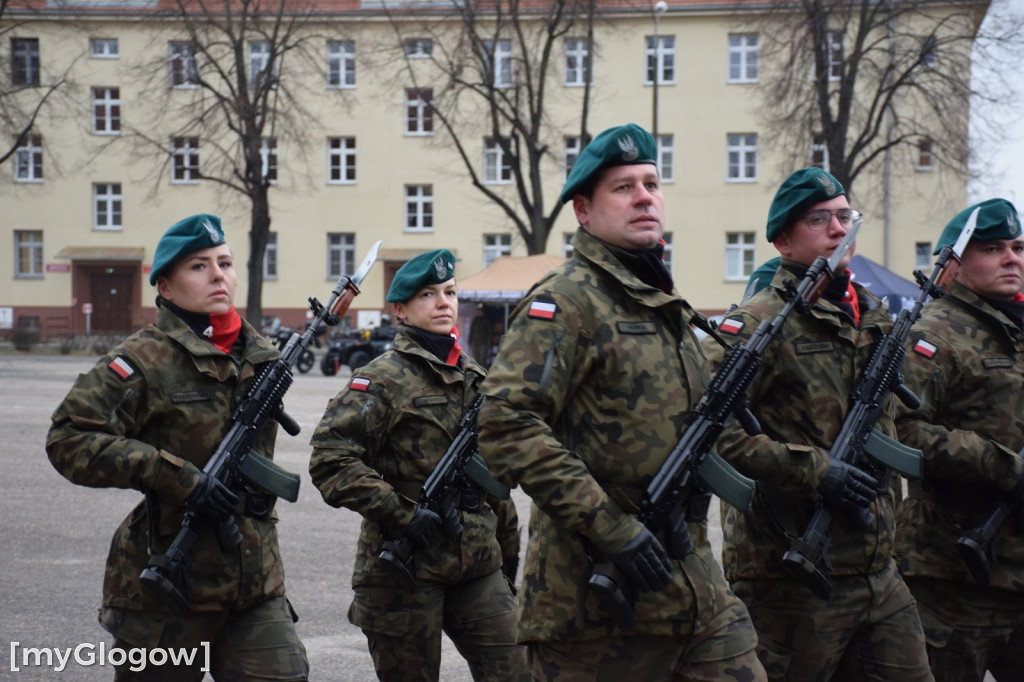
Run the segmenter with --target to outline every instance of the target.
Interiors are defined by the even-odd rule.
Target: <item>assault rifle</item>
[[[434,469],[423,484],[418,500],[420,505],[444,518],[446,509],[453,503],[456,492],[464,489],[467,482],[472,482],[501,499],[509,498],[509,490],[491,476],[484,461],[477,451],[477,420],[483,396],[478,396],[459,422],[460,430]],[[415,593],[418,589],[416,578],[418,564],[416,556],[417,544],[403,535],[396,540],[387,540],[383,542],[379,558],[391,568],[396,578],[408,592]]]
[[[812,264],[798,286],[788,279],[786,285],[789,296],[785,305],[773,319],[763,321],[745,343],[729,350],[709,387],[694,407],[692,421],[643,493],[637,518],[653,533],[668,540],[667,552],[673,559],[682,560],[694,549],[686,527],[690,517],[690,506],[705,498],[710,491],[740,510],[748,509],[753,493],[753,481],[734,470],[712,449],[728,418],[734,414],[746,432],[753,435],[762,431],[748,404],[747,391],[760,371],[763,352],[795,308],[808,308],[814,304],[831,281],[840,262],[851,246],[859,228],[859,222],[847,234],[828,260],[820,255]],[[588,583],[619,628],[630,629],[634,626],[636,593],[619,568],[610,559],[595,564]]]
[[[920,478],[922,474],[922,456],[919,450],[905,446],[875,430],[875,425],[888,395],[893,392],[908,407],[915,409],[921,405],[919,398],[904,385],[900,369],[905,355],[904,343],[912,326],[920,317],[922,307],[929,297],[940,298],[955,275],[964,249],[976,225],[978,210],[974,210],[955,244],[942,247],[930,277],[926,277],[920,270],[914,272],[920,292],[912,307],[901,310],[890,331],[879,340],[851,398],[850,408],[829,453],[829,457],[863,469],[865,465],[864,454],[870,455],[875,461],[910,478]],[[782,558],[783,567],[802,580],[821,599],[828,599],[832,592],[828,551],[830,543],[829,529],[834,513],[819,501],[803,534],[793,540]],[[865,529],[874,523],[874,514],[862,508],[853,520],[859,527]]]
[[[991,585],[993,567],[995,563],[995,543],[1001,526],[1009,516],[1016,511],[1020,514],[1020,503],[1004,497],[978,527],[964,531],[956,542],[957,549],[978,585],[987,587]],[[1018,515],[1018,523],[1024,526],[1024,522]],[[1023,448],[1018,456],[1024,456]]]
[[[381,242],[377,241],[354,275],[340,277],[325,307],[313,296],[308,301],[315,317],[301,336],[295,331],[281,350],[281,357],[261,368],[245,397],[232,415],[232,425],[202,470],[236,492],[242,490],[243,483],[292,502],[297,501],[300,478],[252,450],[259,435],[272,419],[276,420],[289,435],[297,435],[301,428],[284,410],[282,399],[294,379],[292,369],[302,352],[312,341],[322,324],[335,326],[359,291],[358,287],[375,261]],[[171,611],[179,615],[189,613],[190,572],[194,559],[192,551],[196,540],[210,525],[193,509],[187,508],[179,531],[164,554],[151,556],[148,566],[139,574],[142,584],[157,595]],[[216,527],[218,541],[224,550],[237,547],[243,539],[234,518],[228,517]]]

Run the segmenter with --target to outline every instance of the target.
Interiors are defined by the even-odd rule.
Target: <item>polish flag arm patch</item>
[[[557,305],[553,302],[536,300],[532,302],[528,311],[528,316],[532,318],[543,319],[549,320],[553,319],[557,310]]]
[[[937,347],[923,339],[919,339],[912,348],[914,352],[926,358],[931,359],[935,354],[937,350]]]
[[[360,377],[356,377],[351,380],[350,385],[350,390],[364,391],[368,390],[370,384],[370,380],[365,378]]]
[[[730,318],[722,321],[719,325],[719,330],[725,333],[734,334],[738,334],[742,329],[744,325],[744,322],[738,319]]]
[[[132,376],[136,371],[130,363],[121,356],[115,358],[108,364],[108,368],[112,370],[116,374],[121,377],[122,380],[125,380]]]

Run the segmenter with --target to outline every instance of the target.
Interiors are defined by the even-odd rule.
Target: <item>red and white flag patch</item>
[[[719,326],[720,330],[726,333],[733,334],[738,334],[742,329],[745,323],[740,320],[731,318],[722,321]]]
[[[913,347],[913,351],[924,357],[931,359],[935,354],[937,350],[937,347],[930,343],[920,338]]]
[[[545,319],[553,319],[557,308],[556,304],[552,302],[536,300],[531,303],[528,313],[528,316],[532,318]]]
[[[135,373],[135,370],[129,362],[122,357],[116,357],[107,365],[110,369],[123,379],[127,379]]]
[[[365,391],[369,388],[370,384],[370,380],[365,378],[360,377],[356,377],[351,380],[350,387],[352,390]]]

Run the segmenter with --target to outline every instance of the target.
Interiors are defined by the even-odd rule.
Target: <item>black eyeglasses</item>
[[[833,216],[836,218],[842,227],[847,228],[853,227],[853,222],[862,216],[859,212],[850,208],[841,208],[833,210],[821,209],[810,211],[802,217],[809,229],[819,231],[826,229],[831,222]]]

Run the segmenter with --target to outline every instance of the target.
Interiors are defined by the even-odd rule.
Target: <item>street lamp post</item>
[[[661,15],[665,13],[668,7],[665,0],[659,0],[653,6],[654,45],[653,50],[652,95],[652,135],[657,145],[658,139],[659,88],[660,74],[660,65],[659,22]]]

